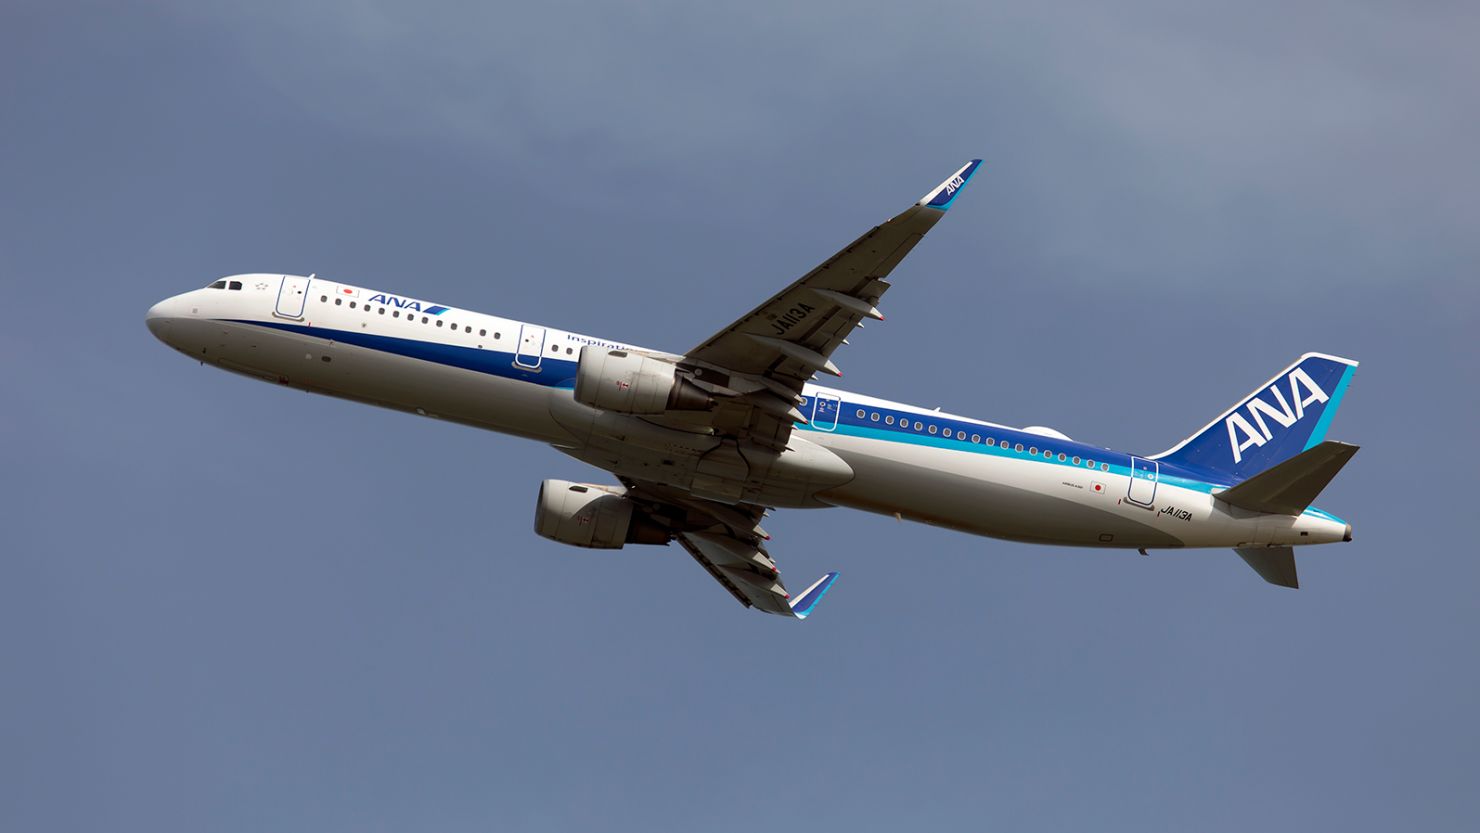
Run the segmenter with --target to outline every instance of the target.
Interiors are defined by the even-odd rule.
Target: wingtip
[[[982,163],[982,159],[973,159],[919,201],[918,205],[935,208],[942,211],[947,210],[971,178],[977,171]]]
[[[806,619],[830,588],[840,574],[834,571],[825,574],[789,603],[794,616],[798,619]]]

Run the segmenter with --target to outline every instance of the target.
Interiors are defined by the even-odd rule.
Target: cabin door
[[[534,369],[539,368],[542,356],[546,332],[543,327],[525,324],[521,325],[520,336],[514,363],[519,366]]]
[[[303,316],[305,307],[307,301],[310,278],[295,276],[283,276],[278,295],[275,310],[278,316],[300,320]]]
[[[1150,506],[1153,502],[1158,480],[1159,466],[1158,462],[1135,457],[1131,457],[1131,476],[1127,499],[1134,503],[1145,506]]]

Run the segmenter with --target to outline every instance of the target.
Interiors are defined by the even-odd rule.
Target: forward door
[[[308,296],[308,289],[310,278],[295,276],[283,276],[278,295],[275,310],[276,314],[282,317],[297,319],[302,319]]]

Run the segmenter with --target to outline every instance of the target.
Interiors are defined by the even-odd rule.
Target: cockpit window
[[[229,286],[228,285],[229,290],[242,290],[243,286],[242,281],[230,281]]]
[[[227,285],[227,281],[223,280],[219,280],[211,284],[208,288],[217,289],[225,289]]]

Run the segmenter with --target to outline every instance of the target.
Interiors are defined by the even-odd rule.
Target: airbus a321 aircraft
[[[878,306],[899,263],[948,210],[981,165],[975,159],[900,214],[867,232],[798,280],[690,350],[669,353],[319,278],[243,273],[162,301],[148,311],[147,326],[165,344],[205,364],[287,386],[525,437],[612,473],[621,485],[543,481],[533,519],[537,534],[573,546],[608,549],[676,541],[741,604],[778,615],[805,619],[838,575],[830,572],[793,595],[786,589],[760,523],[768,508],[850,507],[983,535],[1034,543],[1117,548],[1229,547],[1272,584],[1297,587],[1293,546],[1352,540],[1350,524],[1309,504],[1356,451],[1356,446],[1323,440],[1358,363],[1309,352],[1188,438],[1157,455],[1130,454],[1083,443],[1044,427],[1016,428],[814,384],[815,374],[841,375],[831,356],[864,321],[882,320]]]

